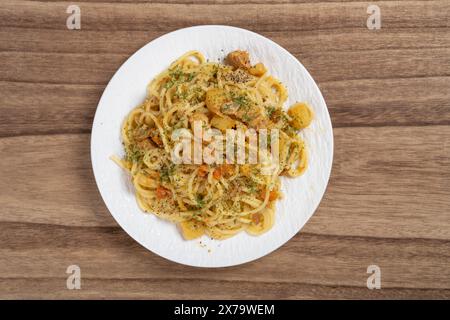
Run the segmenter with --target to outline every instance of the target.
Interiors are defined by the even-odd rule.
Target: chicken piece
[[[228,54],[226,59],[227,63],[236,68],[249,69],[251,66],[250,61],[249,54],[247,51],[235,50],[237,51],[233,51]]]

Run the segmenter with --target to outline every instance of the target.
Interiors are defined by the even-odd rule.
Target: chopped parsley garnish
[[[226,112],[226,111],[230,110],[230,109],[232,105],[230,103],[226,103],[221,106],[221,110],[222,112]]]
[[[134,162],[138,162],[141,158],[143,155],[143,154],[138,148],[134,147],[131,149],[127,149],[126,152],[126,160],[129,161]]]
[[[257,191],[257,185],[255,181],[251,179],[248,179],[246,182],[246,186],[249,190],[252,193],[256,193]]]
[[[196,75],[195,73],[191,73],[187,74],[187,81],[191,81]]]
[[[237,96],[232,98],[233,102],[241,107],[248,107],[250,102],[248,98],[246,96],[242,95],[243,96]]]
[[[175,83],[173,80],[170,80],[164,84],[164,88],[167,89],[171,88]]]
[[[249,122],[253,119],[253,117],[249,115],[247,113],[243,115],[242,118],[243,121],[248,123]]]
[[[196,73],[184,73],[180,68],[176,68],[176,69],[170,71],[169,74],[169,80],[164,84],[164,88],[168,89],[178,84],[191,81],[196,75]]]
[[[172,164],[168,166],[163,166],[161,169],[160,173],[160,177],[161,181],[169,182],[170,180],[170,176],[173,175],[175,168],[176,167]]]
[[[273,113],[274,113],[275,109],[275,107],[271,106],[266,106],[265,109],[266,109],[266,113],[269,118],[271,118]]]
[[[196,199],[197,207],[201,208],[204,207],[205,203],[204,198],[203,200],[203,196],[197,194],[196,197]]]
[[[174,96],[180,99],[185,100],[187,98],[188,94],[188,92],[187,91],[183,91],[181,92],[177,92]]]

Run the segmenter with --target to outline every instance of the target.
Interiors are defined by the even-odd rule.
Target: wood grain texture
[[[365,27],[368,2],[320,0],[251,0],[244,4],[235,0],[160,0],[156,1],[94,0],[78,2],[82,11],[82,30],[70,31],[65,27],[67,1],[20,1],[4,0],[0,5],[0,209],[0,298],[196,298],[238,299],[385,298],[450,298],[450,119],[450,1],[374,1],[382,12],[382,30],[370,31]],[[152,39],[175,29],[198,24],[227,24],[247,28],[272,39],[293,53],[310,71],[324,94],[334,125],[335,151],[331,180],[320,207],[301,232],[282,247],[264,258],[244,265],[221,269],[200,269],[177,265],[151,253],[132,240],[116,223],[105,207],[96,187],[90,164],[90,132],[97,103],[109,79],[128,56]],[[66,290],[66,267],[76,263],[82,268],[82,290]],[[380,265],[382,272],[382,290],[366,289],[367,267],[372,264]]]

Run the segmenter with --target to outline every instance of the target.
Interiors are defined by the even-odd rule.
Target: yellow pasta
[[[184,237],[189,240],[205,234],[214,239],[226,239],[244,230],[253,235],[259,235],[269,230],[275,222],[275,204],[280,196],[280,176],[297,177],[307,169],[307,155],[305,144],[297,134],[297,129],[303,128],[310,123],[312,114],[306,106],[296,107],[287,114],[282,108],[287,98],[287,91],[280,81],[267,74],[267,69],[261,62],[251,67],[248,55],[244,50],[231,53],[231,65],[207,61],[199,51],[192,51],[183,55],[150,82],[147,88],[147,97],[142,103],[131,111],[124,121],[121,134],[126,155],[122,160],[114,156],[113,160],[130,173],[132,182],[135,188],[137,201],[142,210],[178,224]],[[258,153],[261,157],[257,163],[206,163],[205,158],[198,163],[178,163],[173,160],[172,153],[179,139],[194,136],[194,122],[200,122],[203,130],[216,129],[238,134],[239,130],[251,129],[258,134],[265,130],[279,130],[278,161],[274,160],[272,146]],[[232,145],[245,151],[247,157],[255,148],[248,137]],[[182,137],[174,134],[179,129],[185,129]],[[270,173],[265,172],[272,167]]]

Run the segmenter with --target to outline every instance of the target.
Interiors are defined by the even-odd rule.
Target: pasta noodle
[[[302,174],[307,166],[307,155],[304,143],[296,132],[310,124],[312,117],[311,109],[304,103],[298,103],[291,107],[287,113],[282,109],[287,97],[286,88],[275,78],[267,74],[267,70],[261,62],[251,67],[248,52],[234,51],[227,56],[227,64],[209,62],[199,51],[192,51],[183,55],[149,83],[145,101],[130,112],[124,121],[121,132],[126,156],[122,159],[112,159],[129,172],[136,191],[137,202],[143,211],[153,213],[159,217],[177,223],[186,239],[192,239],[205,234],[215,239],[225,239],[245,230],[252,235],[260,235],[272,227],[275,220],[275,202],[281,197],[280,176],[296,177]],[[249,135],[240,140],[233,140],[230,146],[244,151],[244,163],[227,161],[216,163],[195,162],[191,163],[178,163],[172,159],[172,155],[177,143],[182,137],[175,134],[182,128],[188,137],[195,136],[194,123],[200,123],[202,130],[215,129],[227,135],[247,130],[259,134],[278,131],[278,144],[271,143],[265,148],[255,146]],[[247,163],[252,152],[259,155],[259,162]],[[217,153],[224,156],[225,148],[212,148]],[[205,147],[205,141],[200,141],[201,146]],[[266,139],[271,139],[271,135],[267,134]]]

